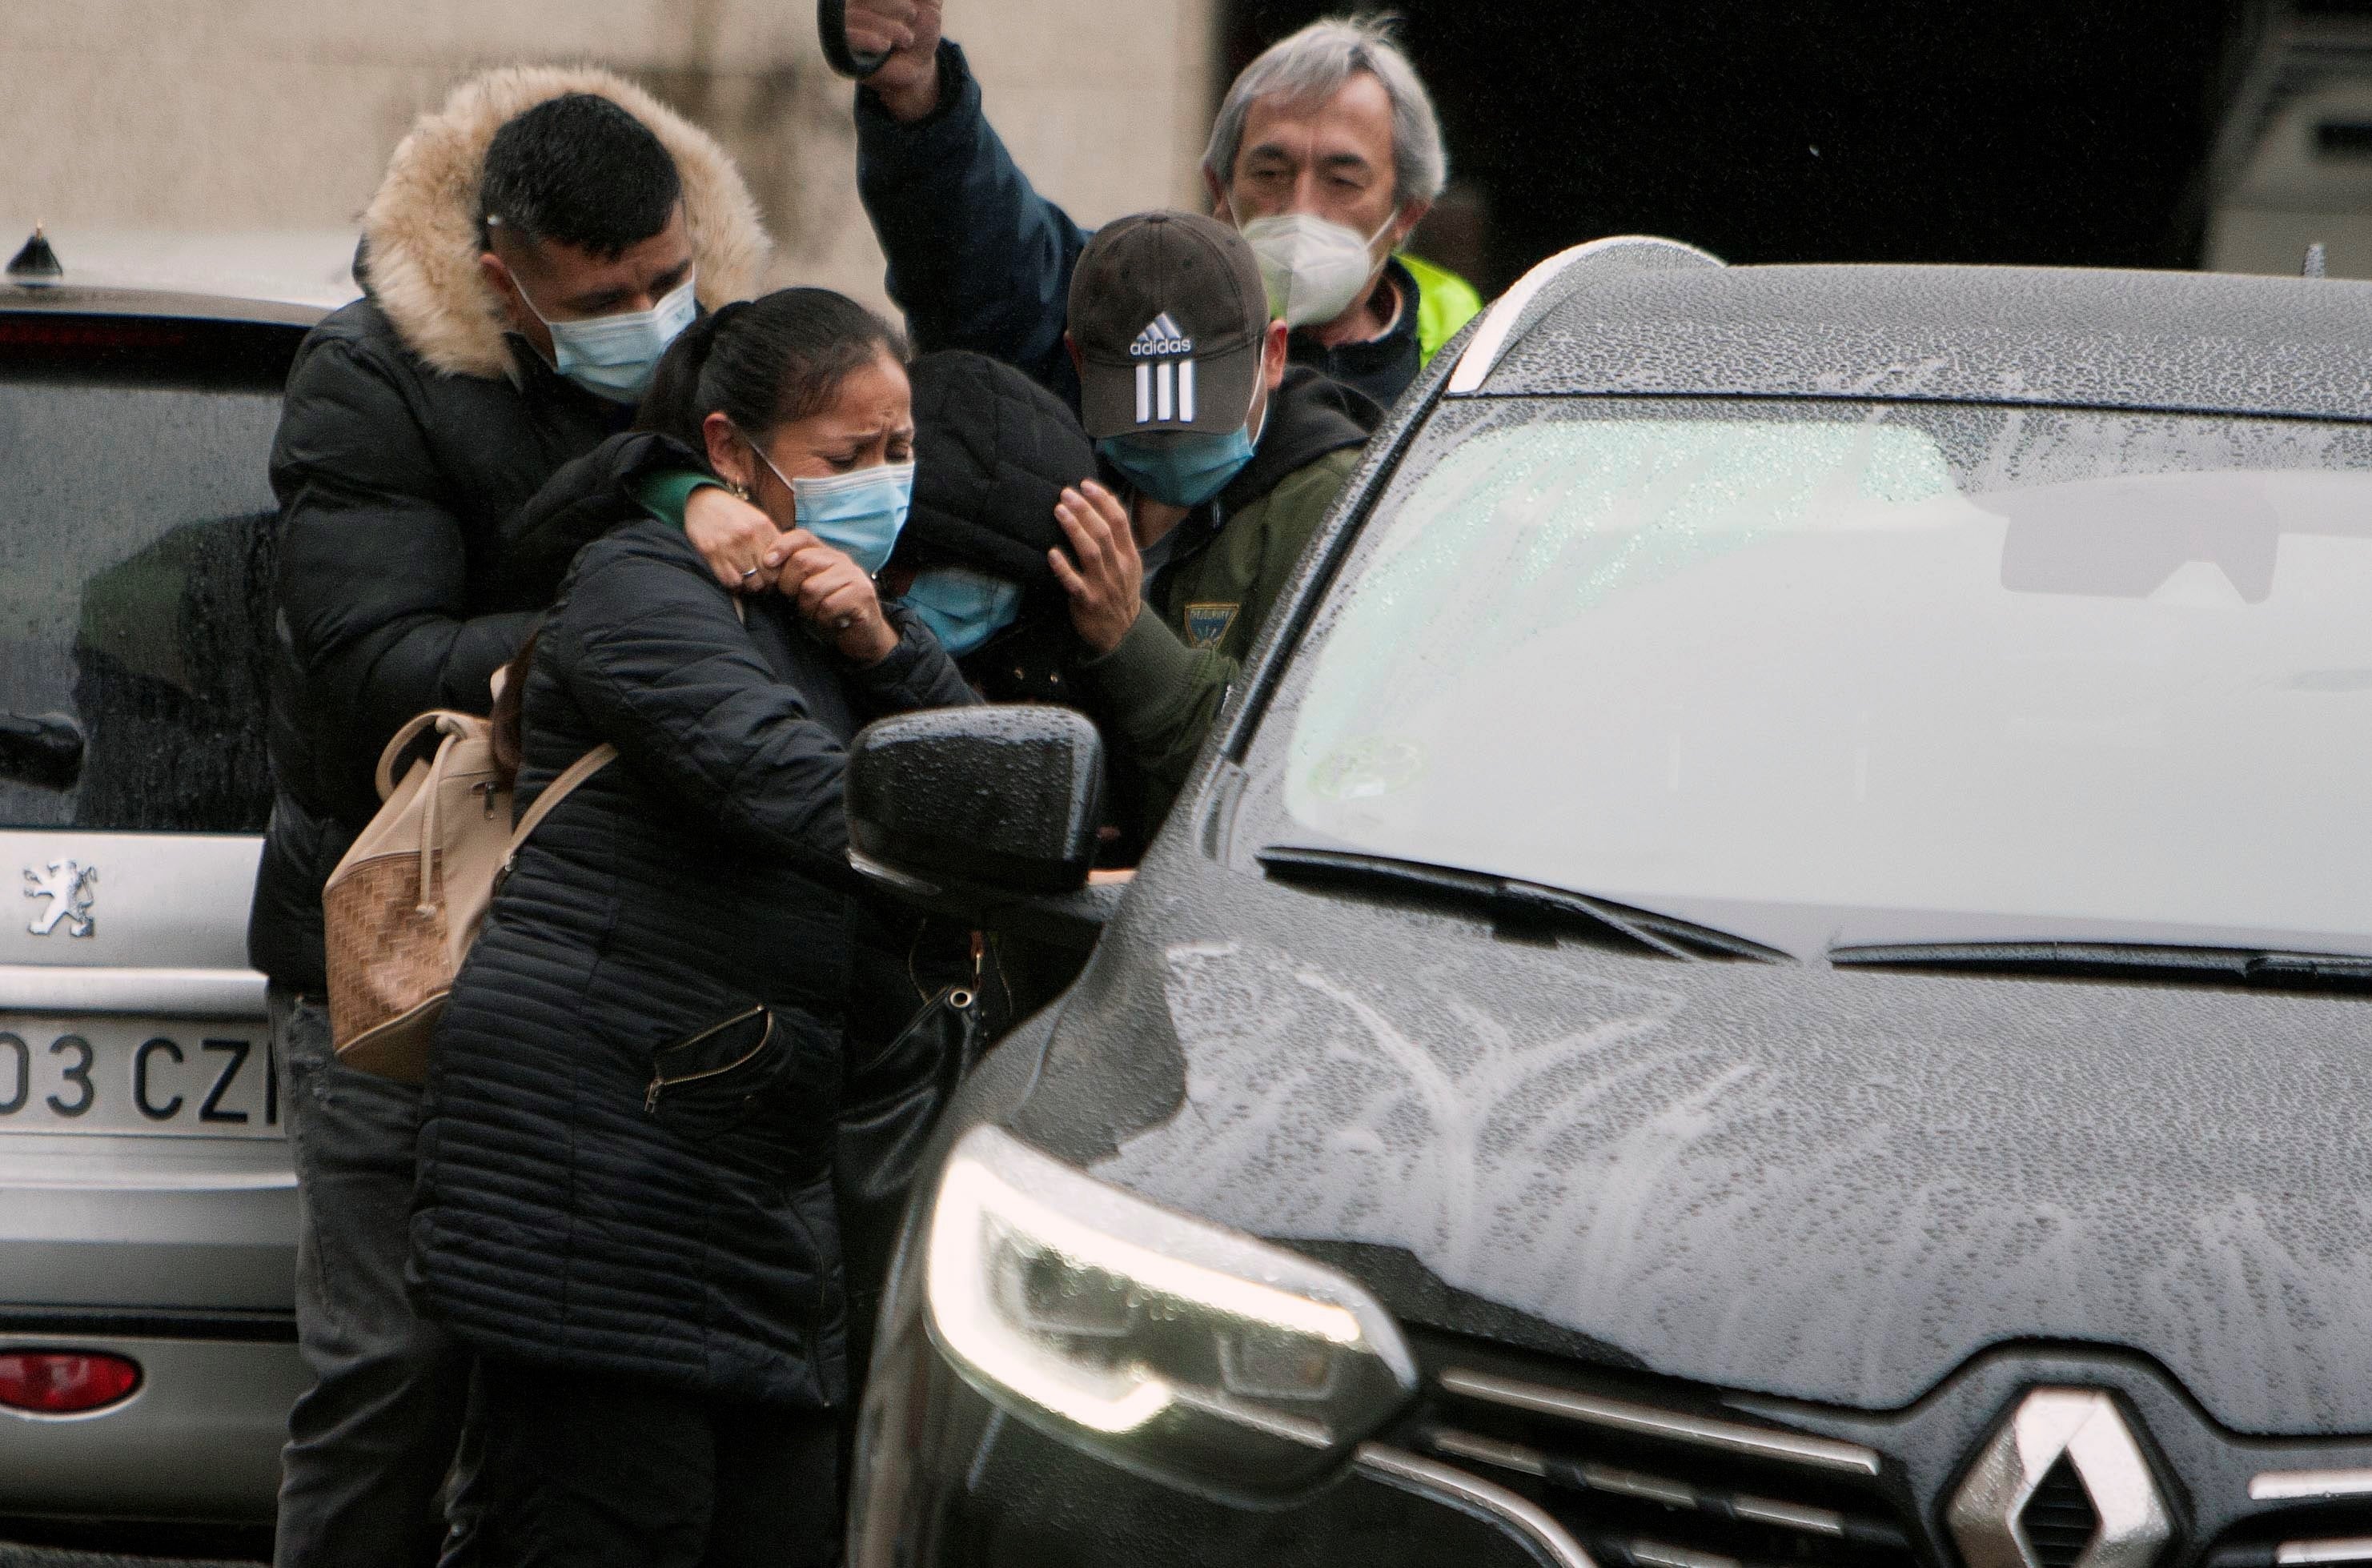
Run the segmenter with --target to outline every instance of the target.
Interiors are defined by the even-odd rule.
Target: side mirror
[[[852,744],[844,787],[852,866],[906,902],[983,925],[1076,947],[1089,947],[1119,901],[1121,888],[1087,886],[1101,819],[1103,772],[1100,738],[1091,723],[1074,711],[1053,706],[1002,705],[941,709],[896,716],[866,726]]]

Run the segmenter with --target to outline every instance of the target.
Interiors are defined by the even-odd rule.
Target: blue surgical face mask
[[[850,556],[869,575],[878,575],[888,563],[909,512],[914,478],[914,462],[877,465],[823,478],[786,478],[754,440],[751,448],[793,494],[796,524]]]
[[[634,403],[643,397],[667,348],[695,319],[697,312],[693,276],[688,273],[684,282],[647,310],[568,321],[554,321],[542,316],[521,288],[518,296],[551,332],[556,372],[612,402]]]
[[[901,600],[923,620],[949,655],[959,657],[977,649],[1017,619],[1022,591],[1017,585],[969,568],[950,565],[919,571]]]
[[[1185,507],[1197,506],[1221,492],[1252,459],[1258,439],[1248,424],[1222,434],[1122,435],[1099,440],[1096,447],[1138,491],[1157,501]],[[1266,410],[1262,410],[1262,424],[1265,427]]]

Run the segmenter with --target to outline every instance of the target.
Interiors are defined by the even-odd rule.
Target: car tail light
[[[0,299],[0,379],[26,371],[98,377],[128,377],[133,384],[279,391],[304,329],[296,323],[9,310]]]
[[[0,1352],[0,1407],[36,1414],[57,1415],[83,1413],[112,1405],[132,1395],[141,1380],[138,1364],[117,1354],[75,1352]]]
[[[180,348],[191,343],[192,332],[188,326],[145,318],[112,319],[40,314],[0,318],[0,346],[64,349],[138,349]]]

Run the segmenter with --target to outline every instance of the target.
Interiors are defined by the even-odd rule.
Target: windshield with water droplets
[[[1802,954],[1847,939],[2226,939],[2363,951],[2372,935],[2372,428],[2311,422],[1939,404],[1581,399],[1453,402],[1434,417],[1373,514],[1254,739],[1250,841],[1329,845],[1526,878],[1702,921]]]

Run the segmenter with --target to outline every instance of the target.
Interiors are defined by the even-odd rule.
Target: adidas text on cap
[[[1139,215],[1110,223],[1095,234],[1076,266],[1069,300],[1069,330],[1081,361],[1083,424],[1093,438],[1143,432],[1226,433],[1245,424],[1262,368],[1262,348],[1269,318],[1265,294],[1250,248],[1235,229],[1202,215],[1169,211]]]

